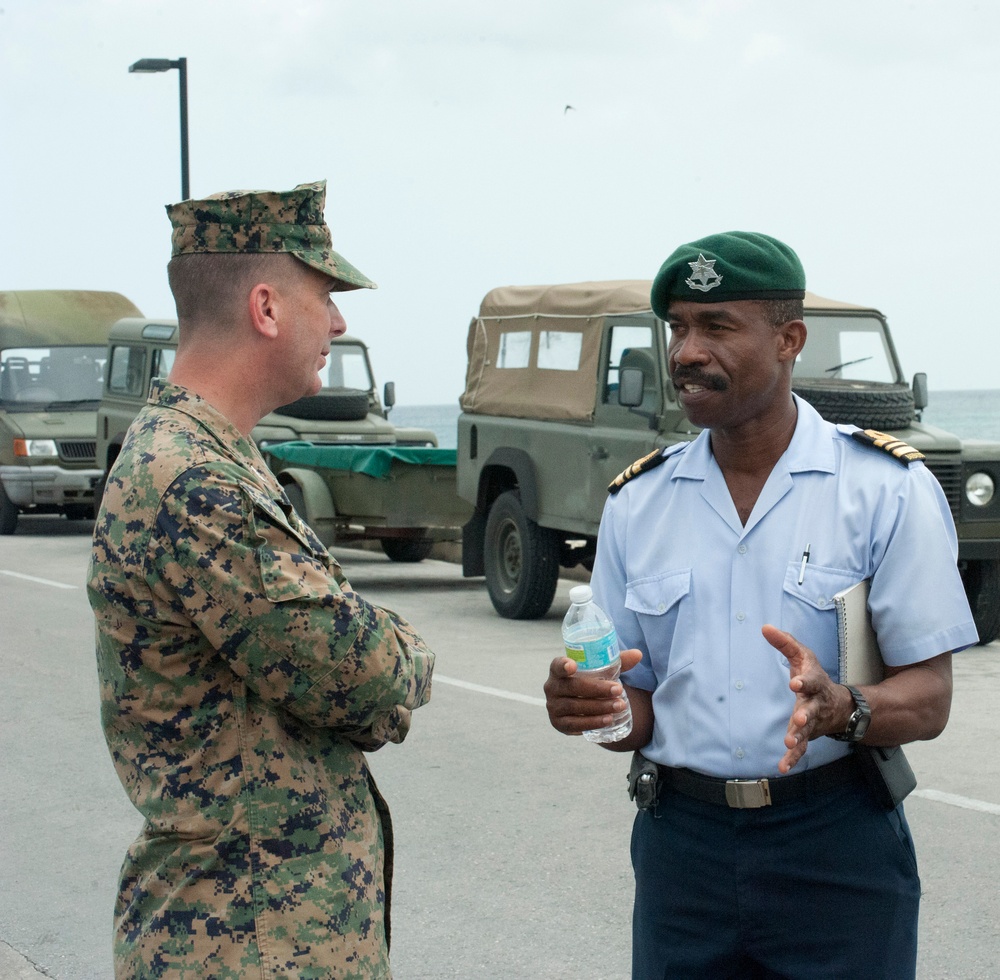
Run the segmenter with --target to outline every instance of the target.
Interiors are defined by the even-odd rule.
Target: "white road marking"
[[[22,579],[57,588],[74,590],[80,588],[79,586],[66,584],[25,574],[6,570],[0,569],[0,574]]]
[[[958,795],[930,789],[915,789],[911,795],[933,801],[975,811],[1000,815],[1000,805]]]
[[[433,681],[505,699],[538,706],[544,706],[546,701],[542,698],[524,695],[504,690],[460,680],[435,673],[433,677]]]

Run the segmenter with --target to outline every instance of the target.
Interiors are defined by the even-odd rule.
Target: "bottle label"
[[[594,639],[566,640],[565,645],[566,656],[579,664],[582,669],[591,670],[603,668],[615,663],[619,658],[620,650],[616,632],[612,631],[602,636]]]

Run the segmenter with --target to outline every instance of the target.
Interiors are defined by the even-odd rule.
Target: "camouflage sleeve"
[[[150,543],[154,588],[184,616],[189,617],[230,666],[260,696],[316,726],[332,727],[367,750],[405,738],[412,710],[429,700],[434,655],[404,619],[340,588],[329,554],[313,549],[308,538],[275,500],[233,475],[198,466],[184,473],[163,496]]]

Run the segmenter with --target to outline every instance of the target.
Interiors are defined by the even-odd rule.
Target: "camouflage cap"
[[[324,219],[326,180],[296,186],[292,191],[242,190],[221,192],[200,200],[187,200],[165,207],[172,225],[172,256],[193,253],[288,253],[310,266],[334,278],[338,284],[337,289],[376,288],[376,284],[370,280],[333,249],[330,231]]]
[[[651,288],[651,306],[656,315],[665,320],[670,301],[674,299],[707,303],[717,303],[738,300],[803,299],[805,294],[805,273],[796,253],[788,246],[774,238],[760,233],[732,231],[709,236],[678,247],[661,266]]]

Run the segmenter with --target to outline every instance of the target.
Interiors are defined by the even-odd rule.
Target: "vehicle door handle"
[[[598,446],[591,449],[590,454],[591,458],[598,460],[603,460],[609,457],[608,451],[602,446]]]

